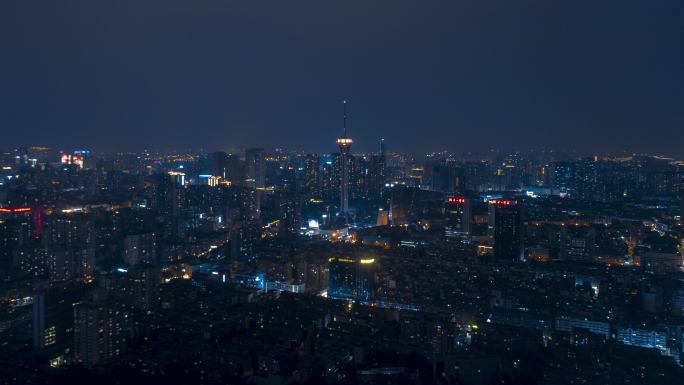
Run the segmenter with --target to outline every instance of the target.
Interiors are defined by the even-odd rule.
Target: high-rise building
[[[472,215],[471,204],[471,199],[464,196],[448,196],[445,205],[445,213],[446,225],[450,231],[465,234],[470,234],[471,230]]]
[[[249,223],[256,224],[260,222],[259,207],[259,197],[258,190],[248,187],[243,187],[231,186],[228,193],[229,205],[230,208],[236,209],[238,216],[238,220],[243,223]]]
[[[583,226],[563,226],[561,229],[560,258],[566,260],[592,262],[594,258],[594,253],[596,245],[596,234],[594,228]]]
[[[549,174],[550,184],[552,188],[558,192],[567,192],[571,190],[573,185],[573,167],[572,163],[568,162],[555,162],[551,164],[551,170]]]
[[[395,186],[389,193],[390,199],[390,205],[389,220],[391,225],[395,226],[408,224],[415,216],[417,196],[419,193],[416,187]]]
[[[228,156],[224,151],[218,151],[211,154],[211,174],[216,177],[226,178],[228,173],[227,164]]]
[[[156,263],[156,235],[152,232],[146,232],[148,233],[129,234],[124,238],[123,249],[123,258],[125,263],[129,266],[135,266],[141,263],[148,264],[152,264]]]
[[[329,158],[325,158],[321,163],[320,176],[321,190],[323,199],[327,201],[332,202],[339,199],[340,189],[339,184],[338,163],[339,153],[332,153]]]
[[[265,185],[265,167],[264,150],[261,148],[250,148],[245,151],[245,181],[249,187],[263,188]]]
[[[343,129],[343,136],[337,139],[336,144],[337,142],[340,152],[340,163],[341,167],[340,186],[340,214],[346,218],[349,210],[349,166],[348,158],[353,140],[347,137],[346,121],[347,117],[346,112],[346,100],[343,102],[344,106]]]
[[[369,199],[370,188],[371,166],[370,157],[364,156],[354,156],[350,155],[348,158],[349,174],[349,200],[365,200]]]
[[[329,262],[328,297],[339,299],[346,299],[350,298],[362,301],[368,301],[372,299],[375,288],[374,279],[376,264],[375,259],[371,258],[362,258],[330,257]]]
[[[385,226],[389,225],[389,211],[380,208],[378,212],[376,224],[376,226]]]
[[[245,151],[245,185],[256,190],[255,195],[256,219],[260,220],[261,200],[262,196],[261,191],[265,185],[265,171],[266,169],[263,149],[259,148],[252,148]]]
[[[370,176],[369,187],[369,198],[376,200],[382,198],[384,194],[386,171],[386,155],[385,142],[383,138],[381,141],[379,154],[371,156]]]
[[[109,171],[107,166],[103,160],[99,159],[96,163],[96,171],[97,189],[99,193],[105,193],[108,189],[108,175]]]
[[[74,359],[85,366],[90,367],[100,364],[113,357],[119,355],[125,346],[125,338],[123,326],[123,314],[114,303],[103,303],[85,302],[74,306]]]
[[[489,201],[490,218],[494,223],[488,225],[493,228],[494,254],[495,258],[500,259],[522,260],[524,257],[523,236],[521,206],[519,200],[509,199],[495,199]]]
[[[599,163],[593,158],[586,158],[573,163],[573,189],[572,193],[574,198],[586,201],[598,200],[601,196],[598,172]]]
[[[244,175],[243,165],[241,163],[239,156],[234,154],[229,154],[225,160],[225,169],[226,173],[225,178],[229,180],[234,185],[240,185],[243,179]]]
[[[178,172],[163,173],[155,174],[150,178],[149,182],[146,186],[150,207],[161,214],[180,216],[185,208],[185,174]]]
[[[307,194],[310,198],[319,199],[322,197],[322,193],[320,165],[320,156],[313,154],[307,156],[305,162],[305,179],[304,184],[305,190]]]
[[[140,265],[127,271],[127,290],[130,296],[129,297],[131,304],[136,308],[143,310],[147,310],[155,308],[159,304],[160,282],[160,273],[159,268],[153,265]]]
[[[249,261],[254,261],[256,257],[256,249],[257,243],[260,238],[260,227],[256,225],[248,223],[237,227],[232,230],[230,234],[231,250],[231,257],[238,260]]]
[[[26,249],[28,245],[34,237],[35,231],[34,221],[31,218],[31,208],[0,208],[0,268],[9,268],[12,264],[16,265],[22,254]],[[29,211],[20,211],[25,209]]]
[[[327,289],[329,269],[328,264],[322,261],[316,261],[314,262],[308,262],[306,265],[306,287],[309,291],[318,293],[322,291]]]
[[[55,344],[57,339],[56,338],[57,334],[56,327],[46,325],[46,316],[47,310],[45,294],[41,293],[33,296],[33,307],[32,312],[33,320],[32,324],[33,338],[33,344],[34,348],[39,349],[47,347]]]
[[[46,289],[33,296],[32,313],[32,319],[33,345],[35,349],[41,349],[57,347],[66,347],[71,346],[73,339],[73,305],[78,302],[83,294],[83,287],[78,285],[74,286],[61,286],[57,285]]]
[[[465,177],[463,169],[447,164],[443,164],[441,165],[434,165],[432,168],[432,190],[450,193],[465,193]]]
[[[356,275],[357,266],[356,261],[350,258],[330,258],[329,262],[328,297],[340,299],[351,298],[355,297]]]
[[[358,266],[356,290],[356,299],[363,301],[369,301],[374,298],[375,290],[375,277],[376,263],[374,258],[360,258],[358,261]]]
[[[277,199],[279,215],[279,234],[282,236],[294,236],[299,233],[302,222],[302,200],[300,195],[296,193],[287,191],[280,191],[277,195]]]
[[[91,276],[94,268],[95,254],[95,238],[94,223],[85,215],[70,214],[65,216],[55,215],[46,218],[44,231],[42,239],[47,250],[47,264],[50,281],[58,281],[74,279],[80,279]]]

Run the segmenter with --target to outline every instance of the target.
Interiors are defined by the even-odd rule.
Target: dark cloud
[[[195,1],[91,0],[66,2],[44,1],[5,1],[0,3],[0,126],[6,146],[39,143],[54,146],[89,146],[103,150],[153,148],[224,148],[249,145],[282,146],[332,152],[341,127],[341,98],[350,99],[350,132],[360,149],[374,149],[380,137],[386,137],[390,148],[417,152],[444,147],[459,151],[492,148],[574,148],[587,151],[608,150],[656,151],[682,155],[684,116],[684,2],[678,1],[519,0],[450,1],[360,0],[338,1],[306,0]]]

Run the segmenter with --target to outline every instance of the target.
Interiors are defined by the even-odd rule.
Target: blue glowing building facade
[[[329,261],[328,297],[339,299],[353,299],[363,302],[368,302],[373,298],[373,294],[375,290],[374,277],[376,261],[371,258],[351,259],[353,258],[331,257]]]

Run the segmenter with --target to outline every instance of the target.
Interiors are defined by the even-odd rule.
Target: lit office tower
[[[329,265],[328,297],[340,299],[350,298],[354,298],[354,292],[356,273],[356,263],[353,259],[347,258],[329,258]]]
[[[305,186],[306,192],[310,198],[314,198],[319,199],[322,197],[321,184],[320,161],[320,157],[314,154],[312,155],[307,155],[305,162]]]
[[[375,272],[376,266],[374,258],[361,258],[358,262],[357,278],[356,283],[356,299],[363,301],[369,301],[373,299],[373,295],[375,291]]]
[[[248,186],[259,188],[263,188],[265,185],[265,161],[262,148],[250,148],[245,151],[245,179]]]
[[[495,222],[488,225],[493,228],[494,254],[497,259],[503,259],[522,260],[524,256],[521,208],[519,201],[510,199],[495,199],[489,201],[490,221]]]
[[[74,355],[75,361],[89,367],[102,363],[119,354],[125,345],[124,334],[122,323],[123,315],[113,304],[81,303],[74,307]]]
[[[355,259],[343,257],[331,257],[329,263],[328,298],[345,299],[351,298],[363,301],[371,301],[374,288],[375,259],[367,258]]]
[[[470,234],[471,230],[471,222],[472,218],[471,205],[471,201],[469,198],[462,196],[448,196],[445,207],[445,216],[448,228],[448,230],[455,233]]]
[[[342,102],[344,104],[343,127],[343,136],[336,141],[340,149],[341,163],[340,196],[340,214],[345,217],[347,216],[349,207],[348,208],[349,195],[349,166],[348,158],[352,143],[353,143],[352,139],[347,137],[346,122],[347,115],[346,114],[346,100]]]

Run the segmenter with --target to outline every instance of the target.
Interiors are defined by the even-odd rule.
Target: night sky
[[[645,151],[684,156],[684,1],[518,0],[462,0],[440,1],[372,0],[241,0],[112,0],[56,1],[4,0],[0,2],[0,126],[3,148],[40,144],[67,149],[85,147],[101,151],[151,149],[226,149],[245,146],[284,147],[321,152],[333,151],[342,127],[342,99],[349,99],[349,130],[357,150],[375,150],[381,137],[387,138],[388,149],[417,153],[433,150],[473,151],[554,148],[592,152]]]

